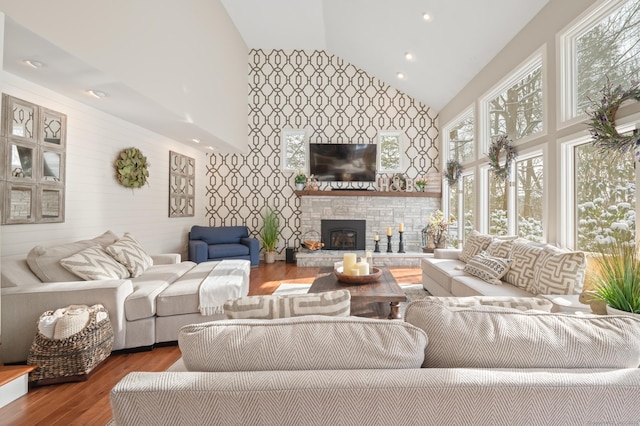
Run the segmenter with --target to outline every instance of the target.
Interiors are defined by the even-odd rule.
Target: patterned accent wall
[[[325,51],[277,50],[258,50],[249,52],[249,153],[245,154],[210,154],[207,216],[211,226],[247,225],[253,237],[258,237],[262,225],[261,212],[268,204],[281,212],[281,237],[277,250],[281,255],[286,247],[298,247],[301,239],[300,218],[300,199],[295,195],[293,173],[282,171],[281,129],[305,129],[311,143],[377,143],[378,132],[382,130],[401,130],[404,135],[406,158],[406,177],[414,178],[438,168],[438,151],[436,140],[438,133],[437,114],[428,107],[340,58]]]

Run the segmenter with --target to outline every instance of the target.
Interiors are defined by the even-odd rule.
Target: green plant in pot
[[[619,242],[609,244],[598,246],[598,256],[594,259],[595,265],[593,269],[592,280],[596,298],[601,300],[607,304],[607,314],[633,314],[640,315],[640,261],[636,247]]]
[[[262,217],[263,221],[263,227],[260,233],[260,236],[262,241],[262,245],[265,251],[265,263],[274,263],[275,261],[276,248],[279,235],[279,221],[278,212],[270,207],[267,207],[263,213]]]

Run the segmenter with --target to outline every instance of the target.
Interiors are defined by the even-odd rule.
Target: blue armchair
[[[248,227],[242,226],[212,227],[198,226],[193,226],[189,235],[189,243],[188,252],[189,260],[198,263],[209,261],[216,261],[226,259],[248,259],[253,267],[259,265],[259,243],[257,239],[249,237]]]

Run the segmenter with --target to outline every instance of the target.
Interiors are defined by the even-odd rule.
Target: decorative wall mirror
[[[170,151],[169,172],[169,217],[183,217],[194,216],[195,212],[195,159]]]
[[[13,97],[3,94],[2,119],[0,154],[2,159],[0,169],[0,182],[5,194],[2,200],[2,224],[15,224],[53,222],[64,222],[65,151],[66,147],[66,119],[65,115]]]

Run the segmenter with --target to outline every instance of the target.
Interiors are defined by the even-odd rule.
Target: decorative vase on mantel
[[[305,184],[303,183],[298,183],[294,184],[296,185],[296,190],[301,191],[303,191],[305,188]]]

